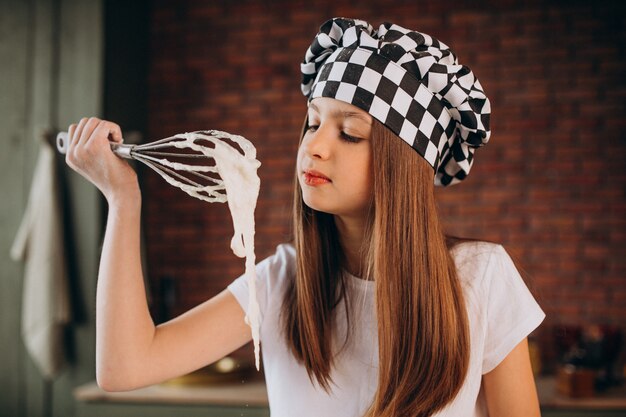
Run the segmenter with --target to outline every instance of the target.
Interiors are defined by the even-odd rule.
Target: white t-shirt
[[[288,348],[283,333],[280,315],[286,283],[295,276],[295,248],[283,243],[277,247],[276,253],[257,264],[257,295],[261,312],[261,356],[263,361],[271,415],[275,417],[337,417],[361,417],[371,404],[377,387],[378,365],[377,323],[374,299],[374,283],[347,274],[347,285],[353,332],[349,343],[337,357],[331,376],[335,384],[330,395],[309,379],[305,367],[299,364]],[[471,350],[468,374],[459,394],[435,416],[462,416],[483,417],[488,416],[484,394],[481,388],[481,377],[495,368],[511,350],[543,321],[545,315],[529,291],[509,256],[501,245],[484,242],[463,242],[454,247],[452,253],[464,291],[470,327]],[[241,277],[228,286],[245,311],[248,305],[247,280]],[[346,330],[345,305],[343,300],[338,307],[337,324],[338,337],[333,339],[343,342]]]

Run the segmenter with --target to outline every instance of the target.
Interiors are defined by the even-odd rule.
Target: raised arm
[[[232,294],[226,291],[175,319],[156,327],[150,315],[147,303],[140,260],[140,223],[141,197],[136,175],[129,165],[111,152],[108,141],[122,141],[119,125],[94,118],[84,119],[69,128],[69,144],[66,160],[70,166],[98,187],[103,193],[109,205],[109,210],[97,286],[96,315],[96,366],[98,383],[103,389],[113,391],[128,390],[160,382],[192,371],[217,360],[251,340],[250,328],[244,323],[244,312]]]

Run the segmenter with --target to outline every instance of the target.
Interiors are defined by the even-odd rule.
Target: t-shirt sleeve
[[[491,371],[506,358],[508,354],[544,320],[545,314],[532,295],[519,273],[509,255],[502,246],[497,245],[491,255],[485,274],[483,283],[487,299],[485,339],[482,368],[482,373],[485,374]]]
[[[227,288],[233,295],[236,299],[246,314],[247,314],[248,310],[249,294],[248,277],[244,274],[233,281]],[[258,264],[257,266],[257,299],[261,289],[259,284],[258,286]]]
[[[263,318],[270,302],[274,304],[281,302],[278,299],[285,280],[289,275],[293,268],[295,253],[293,246],[286,244],[281,244],[277,248],[275,253],[257,264],[255,269],[256,273],[256,294],[259,305],[260,313],[260,322],[263,323]],[[234,296],[246,314],[248,314],[249,288],[248,276],[244,274],[233,281],[227,288]],[[275,298],[277,298],[273,301],[269,301]]]

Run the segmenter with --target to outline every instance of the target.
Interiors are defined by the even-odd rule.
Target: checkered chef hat
[[[490,102],[484,93],[481,85],[470,69],[458,63],[456,55],[444,44],[431,36],[384,22],[376,32],[369,23],[362,20],[335,18],[325,22],[309,48],[301,65],[302,79],[301,89],[309,101],[318,97],[330,97],[355,105],[372,115],[423,156],[435,170],[435,184],[445,186],[459,182],[465,178],[471,169],[475,149],[487,143],[489,139]]]

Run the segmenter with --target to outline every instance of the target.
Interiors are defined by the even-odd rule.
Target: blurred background
[[[53,378],[44,379],[24,348],[20,326],[24,308],[23,264],[10,259],[9,253],[26,208],[39,148],[45,139],[84,116],[96,115],[119,123],[128,139],[145,142],[187,131],[218,129],[244,135],[256,145],[260,162],[261,189],[256,212],[256,254],[259,261],[272,253],[276,245],[290,239],[290,212],[295,154],[307,103],[299,90],[299,64],[319,25],[332,16],[359,17],[376,26],[387,20],[432,35],[450,46],[477,75],[492,103],[492,136],[489,145],[477,152],[472,174],[462,184],[437,191],[441,215],[449,234],[499,242],[509,251],[548,318],[531,336],[533,363],[537,377],[560,374],[561,394],[573,393],[572,372],[563,377],[564,369],[593,369],[594,397],[618,384],[624,373],[624,350],[621,342],[626,326],[626,87],[623,58],[626,54],[626,5],[617,1],[425,1],[383,0],[361,3],[349,1],[242,1],[0,0],[0,159],[2,202],[0,210],[0,416],[57,416],[90,415],[71,392],[78,386],[95,380],[95,288],[106,206],[95,188],[63,166],[62,157],[56,158],[63,225],[71,319],[64,327],[63,347],[66,366]],[[232,224],[227,205],[203,203],[166,184],[157,174],[137,166],[143,191],[143,236],[147,287],[154,320],[161,323],[212,297],[243,272],[243,262],[229,251]],[[243,361],[252,361],[252,348],[246,347],[233,355]]]

